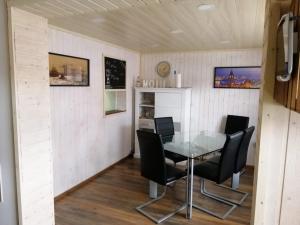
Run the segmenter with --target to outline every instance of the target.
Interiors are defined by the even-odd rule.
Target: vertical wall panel
[[[225,120],[226,114],[234,114],[248,116],[250,117],[250,125],[256,126],[258,115],[259,90],[239,89],[213,89],[214,67],[219,66],[261,66],[261,49],[251,49],[249,50],[223,51],[209,51],[178,53],[146,54],[142,55],[141,62],[141,75],[146,79],[158,79],[155,70],[156,66],[159,61],[166,60],[170,62],[172,67],[172,74],[174,70],[183,75],[183,86],[192,87],[192,100],[191,129],[195,131],[205,130],[220,131],[224,130]],[[255,134],[254,133],[248,156],[248,164],[254,165]]]
[[[7,225],[5,224],[14,225],[18,225],[17,206],[17,198],[15,176],[15,172],[14,147],[13,143],[12,104],[10,80],[9,62],[8,33],[7,9],[5,0],[0,0],[0,44],[1,48],[0,55],[0,100],[1,104],[0,111],[0,122],[1,126],[0,131],[0,176],[2,177],[0,186],[3,199],[0,203],[0,224]]]
[[[49,51],[56,53],[86,58],[90,60],[90,87],[51,87],[51,105],[53,146],[54,158],[54,192],[56,196],[64,192],[94,175],[128,155],[132,148],[132,134],[133,108],[132,104],[133,94],[133,82],[139,71],[140,67],[140,56],[138,53],[114,46],[108,44],[100,41],[90,39],[81,35],[52,28],[49,31]],[[104,116],[103,110],[103,96],[104,80],[102,58],[103,54],[109,56],[121,59],[126,60],[127,72],[126,76],[127,100],[127,112]]]
[[[274,90],[276,63],[276,39],[274,39],[281,11],[279,2],[274,3],[267,1],[266,11],[265,30],[264,38],[262,63],[263,77],[263,87],[260,95],[259,114],[259,119],[257,137],[256,166],[254,176],[254,188],[252,206],[252,218],[251,224],[256,225],[279,224],[281,206],[282,190],[283,185],[285,160],[287,140],[288,135],[290,113],[288,109],[276,102],[274,98]]]
[[[300,157],[300,114],[291,110],[291,114],[289,128],[288,141],[286,159],[283,190],[282,197],[281,214],[280,221],[280,225],[296,225],[300,224],[300,209],[299,205],[300,199],[300,192],[299,194],[300,186],[300,175],[299,177],[300,169],[299,163]]]
[[[10,31],[12,82],[12,89],[14,108],[14,118],[17,180],[18,188],[18,199],[20,224],[25,225],[54,225],[54,199],[53,192],[52,153],[50,133],[50,106],[49,101],[50,97],[48,73],[48,24],[46,19],[15,8],[10,8]]]

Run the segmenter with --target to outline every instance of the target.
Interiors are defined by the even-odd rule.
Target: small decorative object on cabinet
[[[103,58],[104,68],[105,89],[104,90],[104,114],[109,115],[126,111],[126,61],[108,57],[104,56]]]
[[[176,88],[181,88],[182,86],[182,74],[180,73],[179,72],[176,76]]]
[[[184,132],[189,130],[190,122],[191,88],[135,88],[135,129],[141,129],[153,132],[155,131],[154,118],[159,117],[173,117],[174,125],[175,132]],[[139,157],[139,147],[136,135],[135,138],[135,157]]]
[[[143,81],[140,76],[137,76],[136,83],[136,87],[142,87],[143,84],[142,83]]]

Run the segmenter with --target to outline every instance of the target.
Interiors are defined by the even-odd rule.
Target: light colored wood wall
[[[258,142],[257,149],[257,163],[255,169],[255,178],[254,183],[255,185],[252,218],[251,224],[256,225],[296,225],[300,224],[300,209],[299,205],[300,197],[299,189],[300,185],[299,175],[300,171],[299,160],[299,146],[300,134],[299,130],[300,118],[299,114],[293,112],[276,102],[273,97],[274,95],[275,69],[276,65],[276,34],[277,24],[280,18],[282,5],[277,2],[267,1],[266,14],[263,57],[264,83],[260,98],[259,131],[257,135]]]
[[[196,131],[206,130],[215,131],[224,131],[225,123],[225,119],[228,114],[244,115],[250,117],[250,125],[256,126],[257,122],[258,114],[259,90],[219,89],[213,89],[214,67],[219,66],[261,66],[261,49],[249,49],[247,50],[210,51],[187,52],[177,53],[147,54],[142,55],[141,62],[141,75],[146,79],[158,79],[155,69],[158,62],[164,60],[171,62],[172,71],[176,70],[178,74],[182,72],[183,86],[192,88],[191,130]],[[255,134],[249,149],[247,164],[254,165],[255,145]]]
[[[99,41],[93,40],[78,34],[60,30],[54,28],[50,28],[49,33],[49,51],[56,53],[86,58],[90,59],[90,87],[50,87],[51,99],[50,103],[52,117],[51,121],[52,125],[53,151],[54,159],[54,192],[56,196],[66,191],[101,171],[129,154],[133,146],[132,142],[133,120],[133,81],[139,72],[140,60],[140,56],[137,52],[131,51]],[[102,54],[116,58],[126,60],[127,71],[126,84],[127,94],[126,98],[127,106],[127,112],[115,114],[104,117],[103,92],[104,84],[103,63]]]
[[[279,21],[280,15],[280,9],[279,4],[272,4],[268,3],[267,8],[267,18],[265,24],[265,32],[263,58],[264,84],[260,98],[259,131],[257,135],[258,142],[257,149],[257,164],[255,170],[255,179],[256,187],[254,191],[253,214],[252,224],[258,225],[267,224],[279,224],[279,220],[281,203],[281,198],[284,172],[285,154],[286,149],[289,115],[289,110],[275,101],[273,97],[274,92],[276,49],[276,38],[277,21]]]
[[[48,74],[48,24],[46,19],[12,7],[9,10],[10,45],[11,57],[12,89],[14,113],[15,143],[15,149],[17,180],[19,213],[20,224],[25,225],[54,225],[54,203],[53,188],[52,157],[50,115],[50,98]]]
[[[282,198],[281,212],[280,219],[280,225],[300,225],[300,208],[299,204],[300,200],[300,167],[299,163],[300,159],[300,114],[292,111],[291,113],[289,127],[288,143],[285,168],[283,189]]]

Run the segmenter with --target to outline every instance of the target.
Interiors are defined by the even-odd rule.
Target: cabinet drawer
[[[181,98],[181,94],[177,93],[155,93],[155,106],[158,107],[170,107],[181,108],[181,103],[182,99]]]

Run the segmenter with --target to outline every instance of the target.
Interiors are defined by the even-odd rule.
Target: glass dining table
[[[226,135],[222,133],[213,132],[207,131],[203,131],[199,132],[189,132],[175,133],[171,141],[164,144],[164,149],[178,154],[187,157],[187,168],[191,168],[187,172],[186,189],[187,197],[186,195],[187,205],[187,212],[186,214],[188,219],[192,219],[193,191],[193,175],[194,159],[203,156],[210,154],[217,151],[223,147],[225,143],[226,139]],[[150,181],[150,197],[155,197],[157,194],[157,186],[154,182]]]

